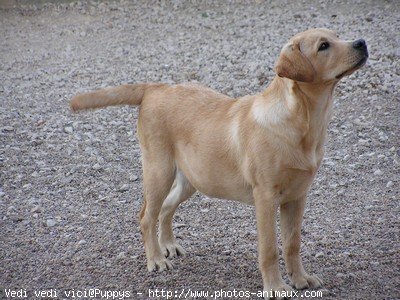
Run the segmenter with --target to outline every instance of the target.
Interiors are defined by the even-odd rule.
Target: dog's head
[[[275,66],[275,71],[278,76],[288,78],[296,81],[314,83],[320,83],[339,80],[343,77],[351,74],[365,63],[368,57],[368,53],[366,44],[364,40],[360,39],[353,41],[344,41],[338,38],[336,33],[327,29],[312,29],[295,35],[283,48],[279,58]]]

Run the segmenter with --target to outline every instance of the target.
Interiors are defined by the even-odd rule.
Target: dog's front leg
[[[307,274],[303,267],[300,255],[301,233],[301,227],[302,223],[306,197],[301,197],[301,198],[281,205],[281,228],[283,244],[283,254],[285,261],[288,274],[292,282],[296,289],[313,288],[317,288],[321,286],[322,282],[318,277]]]
[[[273,192],[262,187],[258,188],[256,187],[253,191],[255,202],[258,238],[258,252],[259,264],[263,280],[263,286],[266,300],[275,296],[275,299],[283,299],[279,295],[289,294],[292,288],[283,281],[279,268],[279,256],[277,244],[276,229],[276,217],[279,204],[278,199]]]

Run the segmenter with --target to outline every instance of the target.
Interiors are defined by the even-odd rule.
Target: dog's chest
[[[274,181],[275,185],[274,185],[278,190],[283,202],[293,200],[306,195],[314,179],[321,162],[323,155],[323,150],[316,150],[307,153],[301,152],[295,153],[283,164],[281,169]]]

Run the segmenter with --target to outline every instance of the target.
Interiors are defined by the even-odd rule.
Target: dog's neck
[[[305,151],[322,151],[329,121],[331,116],[332,98],[333,91],[336,84],[335,82],[327,84],[313,84],[296,82],[289,79],[276,76],[267,89],[262,93],[255,110],[255,119],[262,125],[270,130],[274,130],[274,128],[280,128],[280,131],[285,130],[286,136],[291,138],[286,142],[301,144]],[[287,123],[285,120],[291,120]]]
[[[263,96],[267,96],[279,101],[283,101],[289,112],[298,115],[295,117],[300,117],[299,113],[303,114],[303,119],[309,126],[309,130],[313,131],[312,127],[316,126],[320,128],[321,126],[326,127],[328,122],[330,121],[330,115],[332,104],[333,91],[337,82],[321,83],[306,83],[293,81],[293,80],[276,76],[267,89],[263,92]]]
[[[274,91],[274,94],[280,93],[280,95],[272,95],[275,99],[276,96],[280,97],[283,101],[290,99],[294,96],[297,99],[301,99],[305,101],[304,105],[306,105],[308,110],[309,110],[310,114],[318,114],[324,111],[326,111],[329,106],[329,104],[332,100],[333,91],[336,85],[337,81],[335,82],[332,81],[327,83],[308,83],[293,81],[293,80],[276,76],[271,83],[263,93],[264,96],[271,95],[271,90]],[[293,103],[286,103],[290,108]]]

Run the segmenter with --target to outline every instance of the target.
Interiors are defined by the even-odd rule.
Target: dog
[[[235,99],[203,86],[192,84],[171,85],[155,83],[128,84],[77,95],[69,102],[73,111],[116,105],[140,105],[137,127],[143,162],[144,203],[140,215],[140,223],[149,271],[170,269],[172,265],[168,259],[185,253],[174,237],[172,226],[173,215],[179,204],[188,199],[197,190],[210,197],[234,200],[255,206],[257,226],[259,267],[262,275],[264,291],[273,291],[276,295],[292,291],[292,287],[283,281],[278,264],[279,257],[276,233],[277,212],[279,208],[283,247],[283,256],[291,283],[297,289],[321,287],[322,281],[316,276],[310,275],[304,270],[300,256],[301,228],[307,193],[323,158],[327,127],[331,117],[333,91],[340,79],[351,74],[366,63],[368,56],[366,42],[362,39],[351,41],[343,41],[331,30],[319,28],[296,34],[282,49],[274,68],[276,75],[268,87],[262,93]],[[157,223],[159,223],[159,236],[157,239]]]

